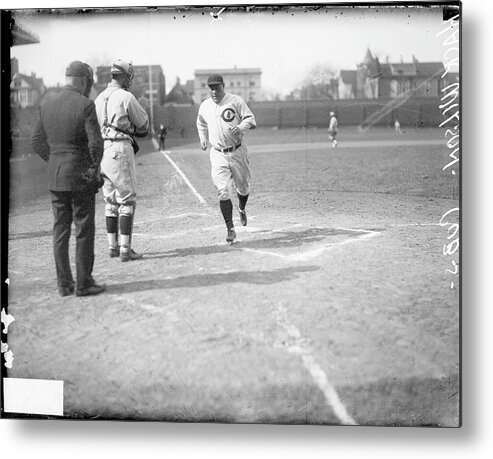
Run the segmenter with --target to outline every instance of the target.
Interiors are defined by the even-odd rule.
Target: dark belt
[[[219,151],[224,153],[229,152],[231,152],[236,150],[241,146],[241,142],[240,144],[238,144],[238,145],[226,148],[221,148],[215,147],[213,148]]]

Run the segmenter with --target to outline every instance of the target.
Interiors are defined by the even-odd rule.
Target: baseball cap
[[[209,76],[207,81],[207,85],[209,86],[211,85],[224,84],[224,81],[222,76],[218,74],[214,74],[210,76]]]
[[[127,74],[131,73],[132,64],[122,59],[118,59],[113,62],[110,72],[112,74]]]
[[[89,78],[92,82],[93,78],[93,72],[91,67],[87,64],[80,61],[73,61],[67,66],[65,74],[66,76],[85,77]]]

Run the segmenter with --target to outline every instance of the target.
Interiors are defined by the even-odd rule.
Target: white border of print
[[[492,442],[490,433],[492,404],[492,385],[491,354],[493,347],[490,325],[493,321],[491,294],[488,289],[491,279],[492,244],[487,244],[491,234],[491,208],[493,157],[486,149],[491,129],[485,124],[490,118],[492,102],[488,79],[493,73],[489,59],[492,28],[482,3],[477,0],[465,0],[463,12],[463,68],[468,69],[463,76],[463,133],[464,164],[462,216],[464,224],[463,233],[463,343],[463,429],[355,428],[316,426],[208,425],[186,424],[0,420],[1,449],[3,457],[43,457],[64,458],[68,455],[76,458],[115,456],[121,458],[163,454],[167,457],[235,458],[250,458],[353,457],[371,457],[376,453],[379,459],[395,458],[486,457],[486,449]],[[1,8],[88,7],[103,6],[99,3],[84,1],[69,5],[66,1],[42,1],[4,0]],[[245,1],[218,2],[198,0],[190,2],[121,0],[104,2],[104,6],[136,6],[184,4],[204,5],[245,4]],[[278,3],[332,3],[299,1],[295,2],[272,2],[258,1],[253,4]],[[485,97],[491,99],[481,104]]]

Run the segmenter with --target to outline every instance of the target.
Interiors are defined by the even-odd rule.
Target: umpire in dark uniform
[[[103,153],[103,144],[94,104],[88,97],[93,83],[93,72],[90,66],[80,61],[74,61],[66,68],[66,85],[61,92],[51,97],[41,104],[39,116],[33,131],[31,141],[34,152],[47,162],[50,178],[49,186],[54,217],[53,237],[55,261],[59,292],[63,297],[74,293],[78,296],[96,295],[104,291],[106,286],[97,284],[92,276],[94,259],[95,221],[95,194],[102,183],[99,179],[99,167]],[[76,252],[76,282],[74,283],[69,260],[69,242],[72,222],[75,222]]]

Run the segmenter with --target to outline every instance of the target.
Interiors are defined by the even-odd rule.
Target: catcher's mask
[[[133,78],[134,76],[134,72],[132,64],[122,59],[118,59],[113,63],[110,71],[112,75],[122,75],[124,76],[122,84],[124,89],[127,89],[131,87]]]

